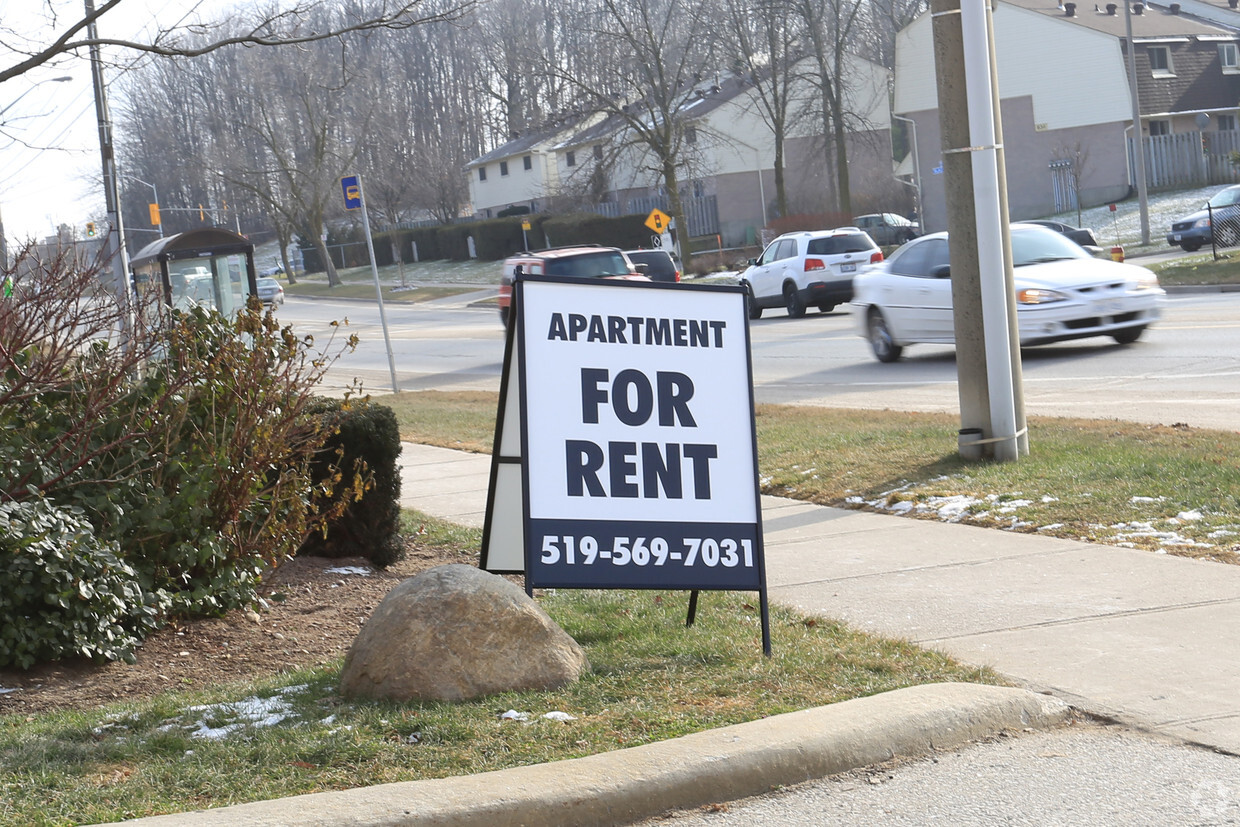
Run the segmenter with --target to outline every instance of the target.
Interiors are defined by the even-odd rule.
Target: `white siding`
[[[1132,113],[1123,58],[1118,39],[1071,22],[999,3],[994,16],[1000,99],[1030,96],[1033,101],[1036,128],[1041,131],[1128,120]],[[924,13],[897,36],[895,111],[905,113],[938,108],[931,17]]]

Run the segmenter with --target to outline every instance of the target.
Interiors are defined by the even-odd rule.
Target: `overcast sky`
[[[40,239],[53,234],[59,224],[69,224],[81,235],[88,220],[102,221],[105,209],[102,191],[98,131],[88,54],[84,53],[53,66],[38,69],[0,85],[0,204],[0,215],[10,246],[30,238]],[[168,27],[184,19],[187,12],[201,15],[205,19],[216,19],[222,10],[237,4],[234,0],[127,0],[98,21],[100,36],[140,40],[157,23]],[[50,42],[55,36],[47,21],[44,0],[0,0],[0,40],[10,40],[12,31],[41,44]],[[85,10],[83,0],[54,0],[58,12],[77,21]],[[132,233],[132,246],[141,247],[155,236],[141,231]],[[7,67],[21,59],[0,46],[0,65]],[[114,62],[131,63],[136,57],[117,51],[110,53]],[[149,195],[150,189],[122,176],[121,188],[137,187]],[[104,70],[107,84],[116,81],[117,69]],[[109,102],[114,113],[119,101],[114,98]],[[71,79],[63,82],[52,79],[67,76]]]

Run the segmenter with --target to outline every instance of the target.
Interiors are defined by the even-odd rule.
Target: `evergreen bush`
[[[400,535],[400,470],[398,459],[401,449],[398,421],[389,407],[366,402],[323,400],[314,409],[328,438],[312,466],[312,480],[317,485],[328,485],[334,490],[333,502],[342,506],[336,515],[307,538],[298,553],[332,558],[365,557],[381,570],[404,558],[404,550]]]

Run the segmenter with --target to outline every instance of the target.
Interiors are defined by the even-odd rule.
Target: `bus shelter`
[[[133,288],[141,306],[149,308],[160,306],[178,309],[188,309],[199,306],[214,310],[231,319],[245,305],[248,296],[257,294],[253,244],[243,236],[221,228],[211,228],[186,232],[162,238],[146,246],[133,257],[130,265]]]

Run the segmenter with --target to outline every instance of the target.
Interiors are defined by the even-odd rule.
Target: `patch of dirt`
[[[429,568],[449,563],[478,564],[477,552],[453,552],[409,542],[405,559],[382,572],[374,570],[365,559],[295,558],[279,567],[260,591],[266,604],[256,612],[233,612],[224,617],[184,622],[166,627],[147,639],[136,652],[136,664],[69,661],[40,665],[27,671],[0,668],[0,715],[25,714],[66,708],[89,709],[123,699],[136,700],[174,689],[203,688],[270,675],[285,670],[327,663],[345,654],[361,626],[388,592],[403,580]],[[353,567],[368,569],[368,574],[347,573]]]

